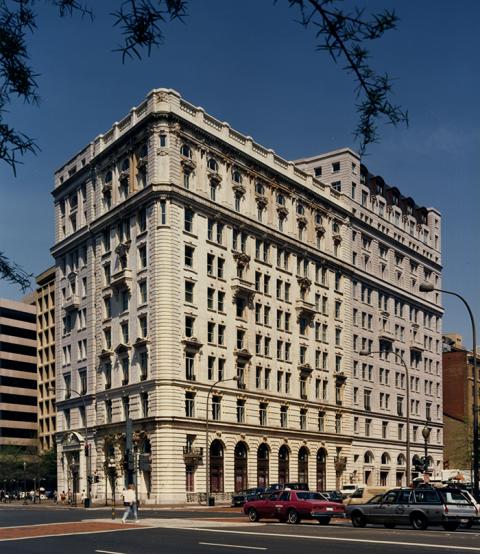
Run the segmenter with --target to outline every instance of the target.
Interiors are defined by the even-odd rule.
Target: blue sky
[[[166,44],[141,61],[128,61],[122,65],[120,55],[112,50],[121,42],[118,28],[112,28],[109,14],[117,8],[119,1],[90,2],[97,10],[94,22],[77,17],[60,20],[44,3],[38,3],[38,30],[31,38],[32,62],[39,76],[41,103],[39,108],[15,103],[7,116],[14,125],[35,137],[42,149],[38,156],[27,156],[15,179],[7,167],[0,166],[0,249],[35,275],[53,263],[48,252],[53,242],[53,215],[51,194],[55,169],[126,113],[154,87],[176,88],[185,98],[291,160],[344,146],[356,147],[352,135],[356,122],[353,82],[327,55],[316,51],[314,33],[297,25],[298,11],[288,8],[288,0],[241,0],[193,0],[186,20],[165,25]],[[480,271],[478,243],[480,196],[478,182],[480,153],[478,43],[480,2],[465,0],[454,4],[446,0],[424,0],[420,2],[360,1],[343,5],[366,5],[370,11],[394,7],[401,19],[397,31],[391,31],[372,48],[372,66],[395,77],[395,100],[410,112],[410,128],[381,127],[381,144],[371,146],[364,163],[421,205],[437,207],[443,215],[444,288],[464,293],[478,315],[480,306],[477,282]],[[458,301],[445,297],[444,330],[461,332],[471,345],[471,332],[465,311]],[[0,297],[20,298],[20,290],[0,281]]]

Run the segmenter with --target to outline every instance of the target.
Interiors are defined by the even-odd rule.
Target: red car
[[[321,494],[316,492],[300,491],[282,491],[266,495],[261,499],[248,502],[243,506],[244,513],[248,516],[250,521],[255,522],[262,518],[275,518],[282,522],[287,522],[293,524],[297,524],[303,519],[317,519],[320,524],[328,524],[332,517],[345,517],[345,508],[343,504],[325,500],[325,497]]]

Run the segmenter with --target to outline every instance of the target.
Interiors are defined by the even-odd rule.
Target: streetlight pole
[[[359,355],[365,356],[369,356],[374,354],[391,353],[400,361],[404,368],[406,376],[406,486],[408,486],[411,479],[410,464],[411,464],[410,449],[410,383],[408,366],[403,357],[392,349],[389,351],[376,351],[372,352],[368,351],[361,351]]]
[[[429,283],[421,283],[418,289],[422,292],[430,292],[435,291],[454,296],[458,298],[462,301],[466,308],[470,318],[472,330],[473,369],[473,455],[473,488],[474,496],[478,499],[480,494],[479,489],[480,444],[479,439],[479,419],[478,390],[477,358],[476,337],[476,330],[475,321],[472,310],[466,300],[458,293],[437,288]],[[468,365],[468,352],[467,354],[467,367]]]
[[[56,390],[63,391],[76,394],[81,401],[83,406],[85,421],[84,431],[85,435],[84,449],[85,457],[86,481],[86,498],[85,507],[90,507],[90,496],[91,498],[90,489],[90,452],[88,440],[88,419],[87,414],[86,403],[83,395],[76,390],[72,389],[68,389],[60,387],[56,387]],[[53,390],[51,387],[47,387],[47,393]]]
[[[205,460],[206,482],[206,505],[209,506],[210,488],[209,461],[209,404],[210,396],[214,388],[220,383],[231,381],[238,381],[238,377],[234,376],[233,378],[221,379],[212,384],[208,391],[206,405],[205,430],[206,435],[205,444]]]

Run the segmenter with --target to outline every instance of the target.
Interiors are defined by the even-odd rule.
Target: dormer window
[[[190,147],[187,145],[185,144],[181,146],[180,152],[183,157],[190,159],[192,158],[192,151]]]
[[[217,161],[213,158],[209,158],[207,165],[208,169],[214,172],[218,172],[218,166],[219,168]]]

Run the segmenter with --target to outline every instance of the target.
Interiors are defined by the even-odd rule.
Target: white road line
[[[245,549],[256,550],[267,550],[267,548],[263,547],[256,547],[241,545],[224,544],[220,543],[199,542],[198,544],[200,545],[217,546],[231,548]],[[104,552],[102,551],[96,551],[99,552]],[[117,554],[115,553],[110,553],[113,554]]]
[[[24,540],[34,540],[47,538],[60,537],[79,535],[83,535],[98,534],[120,532],[137,531],[149,529],[152,529],[152,527],[138,527],[134,528],[122,528],[106,530],[99,530],[87,531],[64,533],[54,534],[38,535],[22,537],[0,538],[0,542],[4,542]],[[2,529],[0,526],[0,530]]]
[[[119,552],[113,551],[99,550],[95,550],[95,552],[105,554],[124,554]]]
[[[248,535],[267,537],[268,536],[278,538],[291,538],[309,540],[332,541],[359,543],[377,544],[384,545],[392,545],[408,547],[428,548],[450,550],[480,552],[480,546],[475,547],[452,545],[431,544],[427,543],[407,542],[367,539],[348,538],[340,537],[328,537],[310,536],[294,534],[282,534],[266,533],[243,531],[238,531],[221,529],[189,528],[181,528],[184,530],[189,529],[194,531],[198,531],[214,533],[220,533]]]

